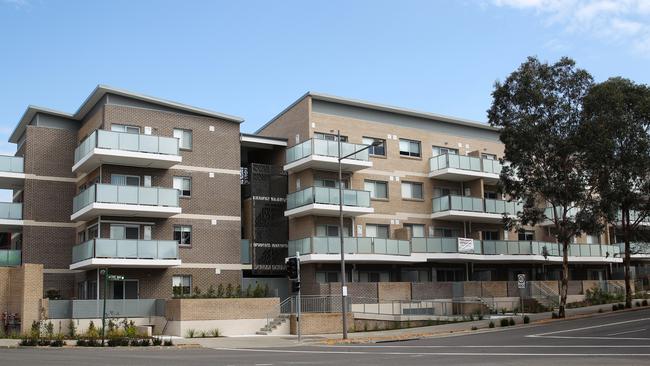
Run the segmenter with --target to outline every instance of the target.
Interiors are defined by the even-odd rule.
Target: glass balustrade
[[[92,203],[105,203],[126,204],[152,206],[179,207],[179,191],[175,189],[156,187],[125,186],[106,184],[95,184],[74,197],[73,202],[73,212],[76,212],[82,208]]]
[[[315,203],[322,204],[339,205],[339,188],[315,187],[310,187],[300,191],[294,192],[287,195],[287,210]],[[366,191],[343,189],[343,206],[370,207],[370,192]]]
[[[0,155],[0,171],[4,172],[19,173],[24,173],[24,161],[23,157],[15,156],[8,156]]]
[[[0,250],[0,267],[17,266],[21,265],[21,250]]]
[[[511,202],[502,200],[490,199],[483,199],[474,197],[453,195],[432,198],[432,213],[440,212],[452,210],[458,211],[479,212],[499,214],[506,213],[510,215],[515,215],[523,209],[523,204],[518,202]]]
[[[406,240],[380,238],[360,237],[344,237],[344,252],[347,254],[368,254],[401,255],[406,256],[411,255],[410,242]],[[304,239],[290,240],[288,244],[289,248],[289,255],[294,255],[297,251],[301,254],[340,254],[340,237],[309,237]]]
[[[442,154],[431,158],[430,157],[429,163],[431,172],[449,168],[477,172],[481,172],[495,174],[500,174],[502,167],[501,163],[497,160],[475,157],[462,155],[446,154]]]
[[[22,203],[6,202],[0,202],[0,219],[17,220],[22,220],[22,211],[23,205]]]
[[[126,240],[104,239],[97,238],[72,247],[72,262],[74,263],[93,258],[137,259],[155,259],[159,260],[168,259],[179,259],[178,246],[178,242],[171,240]]]
[[[286,150],[286,163],[288,164],[311,155],[325,156],[338,158],[338,142],[334,141],[317,139],[309,139]],[[341,142],[341,157],[346,156],[367,146],[362,144],[356,144],[345,142]],[[347,158],[346,159],[369,161],[369,154],[367,149],[366,149]]]
[[[96,130],[84,140],[81,143],[75,150],[74,155],[75,164],[92,152],[93,149],[97,148],[115,150],[121,150],[146,153],[166,155],[179,155],[178,138],[120,132],[101,130]]]

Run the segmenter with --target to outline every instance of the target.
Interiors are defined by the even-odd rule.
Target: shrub
[[[200,331],[199,333],[199,337],[201,338],[205,338],[207,335],[208,334],[204,331]]]
[[[556,319],[560,317],[559,316],[558,313],[554,312],[552,312],[551,317],[552,315],[552,319]]]
[[[516,324],[514,319],[513,318],[509,318],[509,324],[510,326],[514,326]]]
[[[501,327],[505,327],[509,325],[509,320],[506,318],[502,318],[500,321],[500,325]]]
[[[616,311],[619,310],[619,306],[617,304],[613,304],[612,307],[612,311]]]
[[[155,346],[161,346],[163,342],[161,338],[153,338],[152,340],[152,344]]]
[[[642,302],[642,306],[648,306],[648,300],[646,299],[645,298]]]
[[[147,347],[151,345],[151,343],[150,339],[146,338],[148,339],[142,339],[140,342],[140,346],[142,346]]]
[[[619,310],[621,310],[625,309],[626,306],[624,305],[626,304],[620,303],[618,305]]]
[[[475,326],[473,326],[472,325],[471,330],[474,330],[472,331],[479,329]]]
[[[210,335],[213,337],[218,337],[220,336],[220,332],[218,328],[215,328],[210,331]]]
[[[599,308],[598,311],[598,313],[603,313],[603,309],[601,308]]]
[[[36,346],[38,342],[37,339],[34,338],[29,335],[24,335],[21,339],[19,343],[20,346]]]
[[[217,290],[216,297],[219,298],[223,298],[225,294],[223,284],[219,284]]]
[[[164,341],[163,345],[166,346],[173,346],[173,343],[170,337],[169,339]]]
[[[226,287],[225,291],[225,295],[223,295],[227,298],[231,298],[233,297],[233,293],[234,289],[232,285],[232,284],[229,283]]]
[[[90,339],[95,339],[99,337],[99,333],[96,327],[95,326],[93,321],[90,321],[88,328],[85,334],[86,334],[86,337]]]
[[[62,347],[67,344],[64,341],[62,336],[59,338],[57,338],[51,341],[50,344],[51,347]]]
[[[107,342],[107,345],[110,347],[116,347],[122,345],[122,339],[120,338],[109,338]],[[128,343],[127,344],[128,346]]]
[[[186,332],[186,337],[189,338],[194,338],[196,334],[196,331],[193,329],[188,329]]]
[[[528,315],[525,315],[523,318],[523,323],[526,324],[530,323],[530,319]]]
[[[199,287],[197,286],[195,286],[193,290],[192,297],[193,298],[197,298],[201,297],[201,291]]]
[[[204,297],[209,298],[214,298],[216,294],[215,290],[213,286],[214,285],[210,285],[207,291],[206,292]]]
[[[492,321],[490,321],[489,326],[489,328],[494,328],[495,326],[494,322]]]
[[[81,339],[77,340],[77,346],[82,347],[86,347],[87,345],[87,341],[84,339]]]
[[[642,302],[638,301],[635,303],[636,307],[641,307],[641,303]]]
[[[68,334],[67,334],[69,338],[75,338],[76,336],[77,329],[76,328],[75,322],[72,320],[70,320],[68,324]]]

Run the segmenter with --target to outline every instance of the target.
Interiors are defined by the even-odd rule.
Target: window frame
[[[432,156],[449,155],[459,155],[460,151],[456,148],[444,147],[445,146],[432,145]],[[439,150],[438,154],[434,154],[434,149],[438,149]],[[440,151],[441,150],[446,150],[446,152],[444,152]]]
[[[389,186],[388,181],[375,180],[371,179],[366,179],[368,180],[364,180],[364,190],[366,190],[367,191],[366,187],[366,183],[372,184],[374,186],[372,191],[368,191],[371,193],[370,195],[371,199],[386,200],[390,199],[389,198]],[[381,184],[385,185],[385,197],[380,197],[374,196],[373,198],[373,193],[377,192],[376,186],[378,183]]]
[[[127,133],[134,134],[141,134],[141,130],[140,126],[131,125],[125,124],[111,124],[110,129],[111,132]],[[114,127],[116,126],[121,127],[124,129],[122,130],[115,130]],[[129,132],[128,130],[129,128],[133,129],[137,129],[137,132]]]
[[[386,224],[380,224],[368,223],[366,224],[365,225],[365,237],[369,237],[383,239],[390,239],[390,225]],[[379,229],[381,228],[386,230],[386,236],[384,237],[378,235],[374,236],[369,236],[368,233],[368,226],[375,227],[375,233],[379,234]]]
[[[399,141],[399,151],[400,157],[421,158],[422,154],[421,141],[408,139],[404,138],[400,138]],[[409,146],[409,151],[406,151],[402,150],[402,146],[401,146],[403,141],[408,142]],[[411,148],[415,142],[416,144],[417,142],[418,150],[417,154],[416,154],[411,151]]]
[[[338,141],[338,136],[337,134],[318,132],[314,132],[313,137],[315,139],[317,139],[327,141]],[[348,137],[345,135],[341,135],[341,142],[348,142]]]
[[[193,279],[192,275],[184,274],[179,274],[177,275],[173,275],[172,278],[172,293],[174,290],[174,288],[179,287],[181,288],[181,294],[180,292],[181,297],[190,296],[192,295],[192,289]],[[174,283],[176,278],[180,278],[180,286],[175,286]],[[184,279],[188,279],[189,277],[189,286],[185,286],[184,285]],[[187,287],[188,289],[187,293],[185,293],[185,288]]]
[[[191,247],[193,242],[192,233],[193,235],[193,229],[192,225],[173,225],[173,240],[177,241],[180,248],[181,247]],[[183,239],[183,233],[188,231],[189,235],[189,243],[182,243]],[[177,232],[181,234],[178,235],[180,235],[179,239],[176,238],[176,234]],[[186,228],[189,228],[189,230],[185,231]],[[181,230],[176,230],[179,229]]]
[[[413,233],[413,227],[422,227],[422,234],[424,235],[420,237],[428,237],[426,235],[426,226],[425,224],[413,223],[405,223],[404,225],[403,223],[403,228],[405,228],[410,234],[411,238],[415,237],[419,237],[421,236],[414,236]]]
[[[402,196],[402,199],[423,201],[424,199],[424,195],[423,184],[422,182],[406,181],[402,181],[400,185],[400,192]],[[420,187],[420,197],[413,197],[413,188],[411,188],[415,185],[416,185]],[[409,185],[412,187],[410,188],[411,196],[409,197],[405,197],[404,194],[404,185]]]
[[[179,197],[188,198],[192,197],[192,177],[190,176],[173,176],[172,181],[172,187],[180,191]],[[176,188],[175,185],[177,179],[180,179],[182,183],[184,179],[189,181],[189,191],[188,189],[189,194],[184,194],[185,190],[183,190],[181,186],[181,188]]]
[[[189,129],[177,128],[173,128],[173,137],[178,139],[179,141],[179,149],[182,150],[191,151],[193,148],[193,130]],[[185,133],[189,133],[189,147],[183,146],[183,142],[186,140],[183,138]],[[177,131],[179,131],[181,137],[176,136]]]
[[[374,156],[378,156],[385,157],[387,156],[386,145],[386,140],[384,139],[367,136],[363,136],[362,139],[362,144],[365,144],[370,145],[376,141],[380,141],[382,145],[376,146],[369,146],[368,151],[369,155]],[[378,147],[382,147],[380,148],[383,149],[383,154],[378,154],[375,152]],[[372,140],[372,142],[368,144],[365,140]]]

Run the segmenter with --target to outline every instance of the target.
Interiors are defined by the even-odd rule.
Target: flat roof
[[[497,131],[499,129],[477,121],[427,112],[420,111],[382,104],[331,95],[323,93],[309,91],[303,95],[290,105],[257,130],[255,134],[260,132],[294,106],[307,97],[317,100],[375,110],[427,119],[434,121],[443,122],[491,131]]]
[[[43,113],[76,120],[82,120],[101,98],[108,93],[127,97],[172,108],[192,113],[203,116],[222,119],[236,123],[241,123],[245,120],[242,118],[184,104],[129,91],[100,84],[90,94],[81,105],[77,111],[73,114],[39,106],[29,105],[9,138],[9,142],[16,143],[29,123],[37,113]]]
[[[287,146],[287,139],[285,138],[272,137],[256,135],[254,134],[240,133],[240,141],[245,142],[257,144],[269,145],[280,146]]]

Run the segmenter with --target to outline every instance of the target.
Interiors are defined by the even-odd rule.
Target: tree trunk
[[[566,314],[565,312],[567,300],[568,292],[568,286],[569,270],[568,261],[569,241],[567,240],[562,243],[563,249],[562,275],[561,281],[560,292],[560,300],[558,316],[561,318],[565,318]]]
[[[622,213],[622,224],[624,233],[624,243],[625,247],[624,260],[624,266],[625,272],[624,276],[625,284],[625,308],[632,308],[632,297],[630,269],[631,256],[630,239],[630,224],[629,209],[624,209]]]

